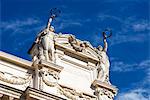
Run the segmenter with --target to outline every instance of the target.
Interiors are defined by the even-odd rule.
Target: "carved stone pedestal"
[[[97,96],[98,100],[113,100],[114,96],[117,94],[117,90],[119,90],[115,87],[106,83],[102,82],[98,80],[94,80],[94,81],[91,86],[92,89],[95,90],[95,95]]]

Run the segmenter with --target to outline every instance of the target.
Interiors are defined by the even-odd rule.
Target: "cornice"
[[[32,66],[32,62],[18,57],[16,56],[14,56],[10,54],[6,53],[2,51],[0,51],[0,60],[6,61],[16,65],[20,65],[18,66],[32,69],[33,67]]]

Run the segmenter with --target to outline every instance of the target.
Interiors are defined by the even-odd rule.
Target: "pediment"
[[[74,47],[73,46],[69,41],[69,37],[74,35],[70,34],[57,34],[55,37],[55,43],[59,44],[68,48],[69,49],[79,52],[83,53],[85,55],[89,56],[93,58],[98,59],[98,56],[96,52],[95,53],[95,48],[89,43],[91,42],[86,41],[82,41],[78,39],[75,38],[77,43],[73,45],[76,46],[76,48]],[[82,50],[82,45],[80,44],[83,44],[84,45],[83,50],[79,51],[78,50],[78,49],[80,46]],[[77,48],[77,51],[76,49]]]

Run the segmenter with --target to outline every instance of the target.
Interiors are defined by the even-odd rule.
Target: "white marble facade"
[[[104,47],[100,46],[97,48],[93,47],[88,41],[82,41],[76,38],[74,35],[70,34],[55,33],[55,31],[51,24],[52,20],[56,17],[53,14],[49,19],[47,27],[38,34],[35,41],[32,45],[28,52],[32,56],[32,61],[28,61],[23,59],[6,53],[1,51],[0,54],[0,99],[5,100],[19,100],[17,99],[24,100],[112,100],[117,93],[117,88],[112,85],[109,80],[109,66],[110,68],[109,58],[107,55],[107,37],[105,33],[103,33],[103,37]]]
[[[19,99],[24,100],[36,100],[34,99],[41,100],[82,100],[112,100],[117,93],[117,89],[109,81],[109,75],[105,74],[109,73],[109,66],[104,72],[104,76],[107,76],[107,81],[104,81],[106,77],[102,80],[98,79],[97,76],[98,73],[97,70],[100,62],[99,55],[96,50],[89,42],[76,39],[73,35],[69,34],[58,34],[54,33],[52,40],[54,44],[51,46],[55,46],[47,53],[51,55],[46,57],[53,57],[48,59],[41,58],[41,52],[40,43],[34,42],[32,46],[28,52],[32,57],[32,61],[28,61],[6,53],[0,51],[0,97],[2,100],[12,98],[11,100]],[[108,63],[108,58],[107,61],[103,61]]]

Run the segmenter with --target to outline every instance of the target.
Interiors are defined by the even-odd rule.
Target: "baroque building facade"
[[[100,46],[97,48],[93,47],[89,42],[80,40],[75,38],[72,34],[64,34],[60,33],[58,34],[54,32],[54,28],[50,24],[53,19],[53,15],[49,20],[47,27],[42,31],[38,35],[35,41],[32,45],[28,52],[32,56],[32,61],[28,61],[24,59],[11,55],[1,51],[0,54],[0,99],[3,100],[113,100],[115,95],[117,94],[117,88],[110,83],[109,78],[109,69],[110,65],[109,60],[107,54],[107,40],[106,42],[107,37],[105,33],[103,34],[104,40],[103,38],[104,47]]]

